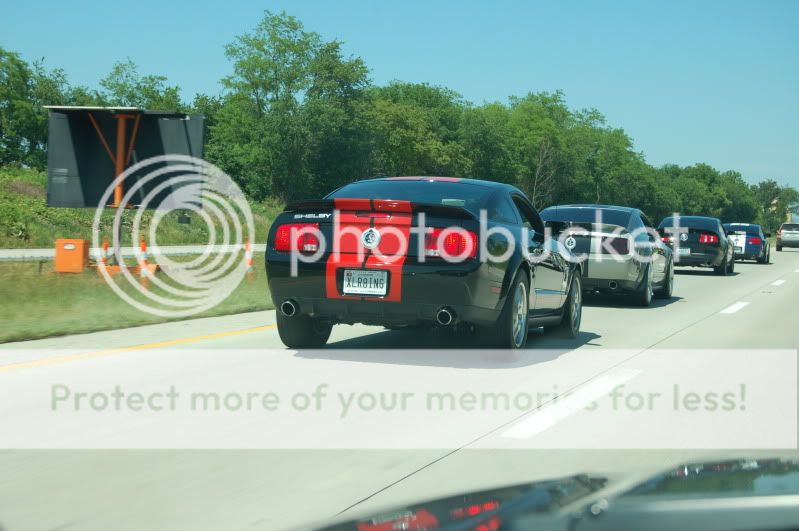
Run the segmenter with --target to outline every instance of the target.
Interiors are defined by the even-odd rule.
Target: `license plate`
[[[678,254],[681,255],[690,255],[691,253],[691,252],[690,248],[682,247],[680,247],[679,250]]]
[[[387,288],[387,284],[388,272],[376,270],[357,270],[347,269],[344,271],[343,290],[343,294],[371,295],[382,296],[386,294]]]
[[[743,253],[743,248],[741,247],[735,247],[734,249],[736,253]]]

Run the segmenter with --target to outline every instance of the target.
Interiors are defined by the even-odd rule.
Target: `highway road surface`
[[[773,252],[772,264],[737,263],[734,276],[717,277],[708,270],[678,270],[673,298],[641,310],[615,297],[587,298],[579,339],[565,342],[534,331],[526,350],[514,355],[477,349],[469,334],[393,331],[363,326],[337,326],[324,350],[299,352],[282,348],[271,311],[0,345],[0,520],[0,529],[124,530],[129,529],[281,529],[432,496],[582,472],[623,476],[654,471],[686,461],[737,456],[797,456],[797,351],[799,344],[799,251]],[[78,412],[74,395],[118,385],[145,393],[169,387],[217,386],[227,389],[315,389],[321,381],[333,390],[446,390],[458,394],[558,387],[557,393],[523,409],[475,412],[460,401],[458,411],[411,411],[370,414],[353,406],[346,415],[293,411],[249,417],[236,411],[213,415],[93,411],[85,399]],[[612,403],[609,392],[621,385],[648,390],[649,411],[634,401],[596,413],[582,408],[594,402],[600,409]],[[730,410],[708,407],[707,391],[729,392]],[[553,398],[558,392],[580,407],[558,411]],[[700,393],[699,406],[685,398],[689,389]],[[681,398],[662,397],[681,384]]]

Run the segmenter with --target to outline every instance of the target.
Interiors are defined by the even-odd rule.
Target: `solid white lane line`
[[[724,314],[733,314],[739,311],[750,304],[749,302],[738,302],[720,311],[719,313]]]
[[[547,403],[541,408],[521,419],[505,431],[501,433],[501,437],[516,439],[528,439],[548,429],[567,417],[585,409],[590,404],[608,394],[618,386],[638,375],[642,371],[631,369],[621,369],[599,377],[561,399]]]
[[[780,280],[775,281],[770,285],[775,286],[779,286],[785,283],[785,280],[780,279]]]

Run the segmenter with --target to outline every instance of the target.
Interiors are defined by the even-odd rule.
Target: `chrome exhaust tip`
[[[609,284],[609,288],[612,290],[616,290],[618,287],[618,283],[615,281],[610,281]]]
[[[439,324],[443,326],[448,326],[452,324],[455,319],[454,312],[453,312],[447,308],[443,308],[438,311],[436,315],[436,319]]]
[[[291,317],[295,315],[297,311],[297,305],[291,300],[287,300],[280,304],[280,312],[286,317]]]

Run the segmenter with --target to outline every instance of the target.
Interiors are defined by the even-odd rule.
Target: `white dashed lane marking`
[[[736,313],[742,309],[750,304],[749,302],[738,302],[720,311],[721,314],[732,314]]]
[[[588,405],[611,392],[615,388],[638,375],[641,371],[633,369],[620,369],[608,374],[600,376],[571,393],[566,398],[548,403],[517,422],[508,429],[501,433],[501,437],[516,439],[528,439],[550,428],[566,418],[585,409]]]
[[[780,279],[780,280],[775,281],[770,285],[775,286],[779,286],[785,283],[785,280]]]

